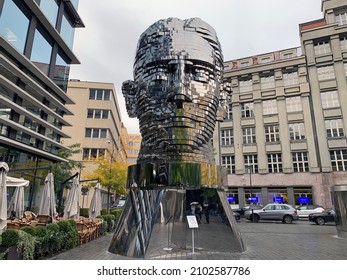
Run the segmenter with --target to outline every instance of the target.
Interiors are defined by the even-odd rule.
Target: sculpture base
[[[203,166],[198,167],[193,163],[194,172],[188,176],[193,180],[195,174],[198,178],[197,185],[193,185],[191,180],[186,178],[180,186],[175,188],[166,186],[159,189],[158,184],[145,184],[145,176],[133,171],[140,167],[152,174],[158,169],[142,165],[138,165],[129,173],[128,182],[133,182],[121,215],[118,221],[109,249],[111,253],[123,255],[128,257],[147,258],[159,255],[164,251],[168,254],[175,252],[189,249],[195,241],[195,248],[202,250],[239,253],[245,250],[238,227],[224,190],[220,188],[209,188],[204,186],[202,178],[212,178],[201,176],[202,172],[196,173],[198,169],[203,170]],[[187,220],[187,215],[195,215],[199,226],[196,230],[196,240],[192,240],[191,233]],[[167,183],[161,185],[170,185],[173,181],[170,172],[166,173]],[[203,207],[202,214],[198,213],[193,206],[199,204]],[[175,174],[185,174],[185,170],[193,170],[189,168],[184,168],[179,171],[175,170]],[[209,170],[217,170],[217,167],[212,167],[205,172],[209,175]],[[214,180],[212,185],[216,185],[218,180]],[[166,170],[173,170],[172,166]],[[133,187],[137,185],[142,187]]]

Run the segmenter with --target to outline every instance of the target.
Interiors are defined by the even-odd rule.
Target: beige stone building
[[[140,148],[142,139],[141,134],[128,134],[128,141],[127,152],[128,164],[131,165],[136,164]]]
[[[90,172],[97,167],[90,162],[96,158],[102,156],[106,157],[111,161],[119,161],[127,163],[126,146],[127,148],[126,138],[122,137],[122,125],[120,111],[114,86],[112,83],[93,82],[74,80],[69,80],[67,95],[76,103],[67,107],[74,114],[65,118],[72,126],[63,128],[63,131],[72,138],[64,138],[63,141],[66,146],[77,143],[80,143],[83,152],[74,156],[73,160],[83,162],[83,169],[79,170],[80,174],[80,180],[84,181],[84,175]],[[83,203],[82,208],[88,208],[90,204],[90,200],[93,194],[91,189],[82,199]],[[107,206],[106,187],[103,192],[103,207]]]
[[[265,205],[274,202],[285,202],[293,205],[306,204],[318,204],[329,208],[332,204],[330,191],[331,187],[338,184],[347,184],[347,145],[346,141],[347,113],[347,2],[342,0],[322,0],[323,18],[299,25],[301,46],[229,61],[225,61],[225,81],[231,83],[232,91],[230,109],[224,122],[218,124],[214,137],[214,141],[217,163],[227,168],[229,173],[224,179],[223,183],[229,194],[231,202],[236,209],[252,202]]]

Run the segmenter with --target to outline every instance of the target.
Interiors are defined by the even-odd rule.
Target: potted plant
[[[19,250],[18,250],[17,246],[19,242],[19,234],[17,230],[7,229],[1,234],[2,238],[1,251],[4,255],[6,260],[17,260],[22,259],[21,253],[23,253]]]

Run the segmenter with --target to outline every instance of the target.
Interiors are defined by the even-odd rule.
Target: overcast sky
[[[122,119],[129,133],[139,133],[138,123],[137,119],[129,118],[125,109],[125,105],[121,90],[122,81],[133,79],[132,69],[137,42],[142,32],[157,20],[172,17],[183,19],[195,17],[199,17],[208,23],[214,28],[221,43],[225,61],[300,46],[299,24],[322,18],[321,5],[321,0],[176,0],[172,1],[164,0],[80,0],[78,11],[86,27],[75,30],[74,51],[82,64],[71,66],[70,78],[85,81],[113,83],[117,92],[118,102],[121,109]]]

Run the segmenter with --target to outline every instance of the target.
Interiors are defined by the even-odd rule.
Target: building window
[[[337,91],[329,91],[325,92],[321,92],[321,96],[322,108],[324,109],[340,107],[338,95]]]
[[[229,104],[228,108],[227,109],[227,114],[226,114],[224,119],[227,120],[233,120],[232,108],[232,104]]]
[[[281,53],[281,58],[284,59],[289,59],[294,57],[295,56],[293,52],[283,52],[285,53]]]
[[[271,142],[278,142],[280,141],[279,132],[279,125],[268,125],[270,126],[265,126],[265,132],[266,142],[270,143]]]
[[[347,63],[344,63],[345,76],[347,77]]]
[[[295,72],[291,72],[283,73],[283,80],[284,86],[288,86],[297,85],[299,84],[298,73],[296,70]]]
[[[56,26],[58,11],[59,8],[57,4],[57,1],[45,0],[41,0],[39,4],[42,11],[46,16],[53,26],[53,27],[57,27]]]
[[[324,54],[331,53],[330,45],[328,40],[324,41],[322,41],[314,43],[314,49],[315,55],[319,55]]]
[[[266,100],[262,102],[263,106],[263,115],[276,114],[278,113],[277,107],[277,103],[276,99],[271,99],[273,100]]]
[[[89,100],[110,100],[111,94],[111,90],[99,89],[90,89],[89,94]]]
[[[92,160],[100,157],[104,157],[105,155],[105,149],[91,148],[84,148],[83,151],[83,160]]]
[[[268,154],[267,156],[268,160],[268,172],[271,173],[277,173],[282,172],[282,162],[281,153],[276,153],[272,154]]]
[[[228,170],[228,174],[235,174],[235,157],[233,156],[222,156],[222,166],[226,168]]]
[[[107,138],[107,129],[95,128],[86,128],[85,133],[85,137],[88,138]]]
[[[273,61],[272,60],[270,56],[266,57],[263,57],[260,59],[260,63],[265,63]]]
[[[325,120],[325,125],[328,139],[329,138],[344,137],[344,132],[343,123],[342,119],[332,119],[330,120]]]
[[[234,144],[233,129],[229,128],[231,129],[222,129],[221,132],[221,145],[224,146],[232,145]]]
[[[264,76],[260,78],[261,89],[263,90],[266,89],[271,89],[275,88],[275,82],[274,75],[270,75],[268,76]]]
[[[249,92],[253,90],[253,88],[252,79],[247,79],[249,80],[239,80],[239,91],[240,93]]]
[[[323,66],[321,67],[317,67],[318,79],[320,81],[331,79],[334,79],[335,77],[334,70],[333,66]]]
[[[308,172],[309,170],[308,157],[308,153],[306,152],[293,152],[292,154],[293,166],[294,172]]]
[[[100,119],[108,119],[109,117],[109,110],[95,109],[88,109],[87,114],[87,118]]]
[[[248,61],[244,61],[240,63],[241,69],[242,67],[246,67],[250,66],[250,62]]]
[[[330,155],[331,163],[333,171],[347,171],[347,150],[336,150],[334,151],[330,151]]]
[[[254,103],[252,102],[248,103],[241,103],[241,118],[255,117],[254,116]]]
[[[16,1],[16,3],[13,1],[1,1],[2,8],[0,22],[0,34],[10,43],[17,48],[19,52],[24,53],[25,44],[27,40],[27,36],[29,24],[29,20],[30,12],[25,8],[24,3],[20,3],[23,1]]]
[[[341,50],[347,50],[347,37],[341,37],[340,40],[340,44]]]
[[[288,113],[291,112],[298,112],[302,111],[302,107],[301,98],[300,96],[295,96],[297,97],[292,97],[286,98],[286,109]]]
[[[347,24],[347,12],[345,9],[344,11],[336,12],[335,15],[335,22],[339,24],[337,25],[343,25]]]
[[[34,38],[31,55],[30,58],[33,63],[43,72],[47,75],[48,75],[51,58],[52,50],[52,40],[49,35],[39,24],[38,27],[35,31]]]
[[[256,140],[255,127],[244,127],[246,128],[242,128],[243,138],[243,143],[245,144],[249,144],[256,143]]]
[[[258,166],[257,155],[244,155],[245,173],[248,173],[249,168],[251,168],[251,172],[254,173],[258,173]]]
[[[289,124],[290,141],[291,140],[301,140],[305,139],[305,130],[304,123],[291,123],[293,124]]]

